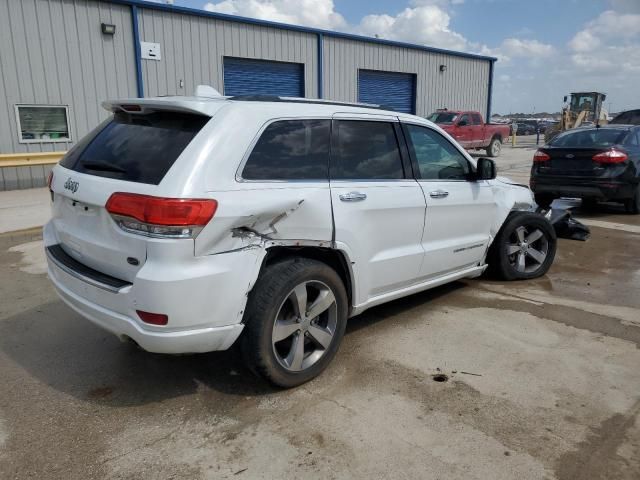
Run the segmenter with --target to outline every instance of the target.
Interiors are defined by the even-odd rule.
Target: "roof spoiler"
[[[184,97],[159,97],[147,99],[137,98],[110,100],[102,102],[102,107],[108,111],[115,113],[120,112],[143,115],[159,111],[169,111],[198,114],[202,115],[211,116],[210,106],[205,99],[201,102],[190,100],[185,100]],[[224,99],[220,95],[219,99]]]

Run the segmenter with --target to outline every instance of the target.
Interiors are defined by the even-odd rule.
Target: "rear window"
[[[555,138],[548,144],[553,147],[586,148],[606,148],[621,143],[628,132],[627,130],[609,129],[600,128],[602,129],[596,129],[574,130],[560,135]]]
[[[440,112],[436,112],[431,114],[427,119],[434,123],[439,124],[452,124],[456,120],[457,114],[455,113]]]
[[[119,112],[85,138],[69,152],[61,162],[62,166],[81,173],[127,181],[158,185],[178,157],[210,118],[201,115],[171,112],[158,112],[142,115]]]
[[[267,127],[258,140],[249,157],[242,173],[243,178],[249,180],[327,180],[328,176],[329,147],[330,143],[330,120],[284,120],[274,122]]]

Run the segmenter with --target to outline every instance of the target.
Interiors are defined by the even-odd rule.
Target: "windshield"
[[[571,101],[570,110],[574,112],[580,112],[584,110],[592,111],[594,107],[593,101],[594,99],[594,94],[577,94],[572,96]]]
[[[435,112],[430,115],[427,119],[434,123],[439,124],[451,124],[455,121],[457,117],[457,113],[445,112]]]
[[[563,134],[559,135],[548,144],[553,147],[605,148],[621,143],[628,131],[608,128],[606,129],[598,129],[576,130],[570,131]]]

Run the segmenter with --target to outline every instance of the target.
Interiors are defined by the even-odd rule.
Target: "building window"
[[[69,120],[68,106],[32,105],[16,105],[15,108],[19,139],[19,143],[39,143],[66,142],[70,141]]]

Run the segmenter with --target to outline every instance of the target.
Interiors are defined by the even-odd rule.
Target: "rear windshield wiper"
[[[127,173],[127,170],[121,167],[108,162],[90,161],[82,161],[82,167],[89,170],[100,171],[105,171],[121,173]]]

